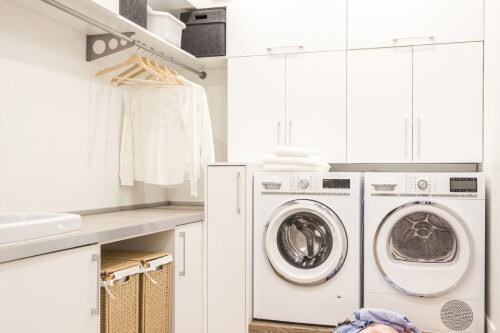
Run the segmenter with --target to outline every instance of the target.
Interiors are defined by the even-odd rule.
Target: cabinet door
[[[403,48],[394,48],[348,51],[347,90],[347,159],[349,163],[398,163],[411,162],[412,155],[411,148],[412,92],[412,47]]]
[[[346,163],[346,51],[340,51],[302,54],[290,54],[286,56],[286,98],[287,144],[293,146],[310,147],[317,148],[322,156],[326,157],[329,163]]]
[[[445,43],[483,40],[483,0],[349,0],[348,15],[348,49],[379,47],[426,44],[433,43]]]
[[[2,332],[40,332],[63,333],[69,332],[76,333],[99,333],[99,286],[98,282],[99,270],[99,246],[88,246],[0,264],[0,293],[2,297],[0,304],[1,321],[0,326]]]
[[[232,0],[227,9],[227,45],[229,57],[260,55],[281,53],[306,52],[337,50],[346,50],[346,7],[347,0],[310,0],[306,2],[299,0],[275,0],[271,1],[265,0]]]
[[[261,161],[266,154],[271,153],[276,145],[285,145],[285,54],[275,56],[264,56],[228,59],[228,161],[234,162]]]
[[[246,212],[245,203],[245,166],[209,166],[207,180],[207,276],[208,286],[207,290],[208,328],[208,333],[241,333],[246,332],[246,248],[245,216]]]
[[[480,41],[476,43],[467,43],[414,47],[414,54],[414,154],[413,158],[415,162],[426,163],[447,163],[482,162],[482,121],[483,89],[483,45]]]
[[[174,322],[175,328],[175,333],[200,333],[203,329],[203,264],[202,241],[202,222],[197,222],[177,227],[175,231],[176,236],[175,245],[175,308],[174,307],[175,318]]]

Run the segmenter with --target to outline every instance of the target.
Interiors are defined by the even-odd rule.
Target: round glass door
[[[394,210],[384,218],[376,233],[374,241],[374,252],[377,265],[386,280],[395,288],[407,294],[417,296],[436,296],[447,292],[456,287],[464,278],[470,263],[471,253],[471,239],[463,221],[451,211],[443,206],[429,202],[413,202],[400,207]]]
[[[306,285],[320,284],[333,277],[341,268],[347,254],[347,236],[342,223],[338,217],[332,210],[318,202],[310,200],[295,200],[287,203],[278,208],[271,217],[266,226],[265,241],[266,252],[271,266],[280,277],[292,283]]]

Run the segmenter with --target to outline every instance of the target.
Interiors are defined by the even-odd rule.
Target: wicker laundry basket
[[[140,304],[139,333],[170,333],[171,325],[172,299],[171,283],[172,257],[168,252],[142,252],[120,251],[103,251],[103,257],[109,257],[123,259],[137,262],[141,264],[143,274],[140,274]]]
[[[101,333],[137,333],[139,329],[139,273],[141,270],[140,266],[137,262],[103,257],[101,261],[101,278],[103,287],[101,290]]]

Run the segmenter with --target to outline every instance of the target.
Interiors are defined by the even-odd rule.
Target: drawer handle
[[[182,271],[179,271],[179,276],[185,276],[186,274],[186,236],[185,232],[180,232],[179,235],[179,239],[182,238],[183,240],[183,245],[182,249],[183,255],[182,253],[183,261],[183,267]]]
[[[288,46],[284,46],[270,47],[265,48],[269,51],[271,51],[275,49],[282,49],[295,48],[302,49],[305,47],[302,45],[292,45]]]
[[[417,36],[413,37],[402,37],[394,38],[393,41],[395,43],[399,42],[397,41],[412,39],[429,39],[430,41],[434,41],[435,39],[435,37],[433,36]]]

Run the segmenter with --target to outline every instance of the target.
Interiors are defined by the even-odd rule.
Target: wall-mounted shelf
[[[108,9],[90,0],[59,0],[60,3],[86,15],[96,21],[101,22],[112,29],[123,32],[134,32],[133,38],[142,42],[160,52],[172,57],[188,66],[201,70],[220,68],[224,68],[228,65],[225,57],[209,58],[197,58],[185,51],[174,45],[136,24]],[[25,0],[6,0],[13,4],[40,15],[74,30],[81,32],[87,35],[95,35],[104,33],[102,30],[75,17],[73,17],[41,1]],[[128,52],[136,52],[133,48]]]

